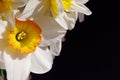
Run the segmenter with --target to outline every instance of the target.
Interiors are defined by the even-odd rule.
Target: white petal
[[[30,71],[30,64],[31,66],[30,62],[31,60],[29,59],[31,59],[30,55],[29,55],[19,58],[16,57],[16,58],[11,57],[11,55],[9,55],[9,53],[4,52],[4,56],[5,66],[7,73],[7,79],[10,80],[27,80],[30,73],[29,69]]]
[[[58,56],[60,54],[62,46],[62,40],[60,39],[57,40],[57,39],[53,41],[52,40],[50,46],[50,50],[51,54],[56,55],[54,56]]]
[[[15,18],[14,13],[9,13],[11,14],[3,14],[3,15],[7,20],[9,24],[10,24],[12,28],[15,26]]]
[[[42,47],[49,46],[50,52],[52,54],[55,56],[58,56],[60,54],[62,46],[62,39],[65,34],[63,35],[61,35],[55,38],[48,40],[43,39],[40,45]]]
[[[0,16],[0,40],[2,38],[2,34],[6,29],[8,26],[8,25],[11,26],[12,29],[14,29],[15,21],[15,17],[17,14],[18,12],[19,14],[19,10],[13,10],[13,13],[9,14],[2,14],[7,20],[8,21],[3,21]]]
[[[32,60],[31,65],[32,63],[31,68],[31,72],[39,74],[42,74],[48,72],[52,67],[54,57],[53,56],[50,52],[48,48],[44,47],[43,48],[41,47],[42,48],[37,48],[35,52],[34,53],[33,52],[31,56]]]
[[[7,46],[6,40],[4,40],[0,39],[0,69],[5,69],[4,60],[3,56],[4,52],[4,51]]]
[[[3,54],[1,50],[0,53],[0,69],[5,69],[4,61],[3,56]]]
[[[5,66],[3,60],[0,59],[0,69],[5,69]],[[2,58],[1,55],[0,53],[0,58]]]
[[[57,16],[55,12],[54,14],[54,11],[51,7],[55,6],[54,5],[53,3],[51,6],[51,2],[48,0],[40,0],[39,3],[40,4],[36,7],[36,11],[34,13],[35,16],[37,12],[39,15],[52,17],[56,17]],[[58,15],[62,13],[63,12],[64,12],[63,6],[61,0],[56,0],[57,4],[58,5],[54,7],[57,9],[58,13]]]
[[[15,0],[13,3],[13,7],[15,8],[19,7],[23,7],[28,1],[29,0]]]
[[[24,20],[27,18],[28,18],[32,15],[33,15],[34,12],[39,3],[39,0],[29,0],[29,1],[26,6],[24,10],[23,9],[23,13],[19,16],[18,17],[19,19]]]
[[[62,26],[58,24],[54,19],[54,18],[46,16],[37,16],[36,17],[34,20],[40,27],[42,30],[43,37],[46,39],[51,39],[56,37],[60,35],[64,35],[62,34],[66,33],[66,29],[62,27],[60,27]],[[38,17],[38,19],[36,18]]]
[[[2,35],[4,31],[5,31],[7,26],[7,22],[6,21],[2,21],[0,18],[0,38],[1,40],[3,36]]]
[[[75,2],[83,4],[87,3],[89,0],[74,0]]]
[[[63,9],[62,1],[60,0],[56,0],[57,4],[58,2],[57,6],[58,4],[57,9],[59,12],[58,16],[59,15],[63,12],[64,12],[64,7]],[[54,17],[54,14],[53,15]]]
[[[78,13],[76,11],[74,12],[66,13],[64,16],[64,18],[67,24],[69,30],[72,30],[75,26],[76,21],[78,17]]]
[[[58,4],[58,8],[60,15],[63,11],[64,13],[64,7],[63,9],[62,1],[61,0],[57,0]]]
[[[73,7],[72,5],[71,11],[77,10],[76,11],[87,15],[91,15],[93,13],[83,4],[78,4],[74,2],[73,3]]]
[[[79,22],[83,22],[85,17],[84,18],[85,15],[81,13],[79,13]]]
[[[64,12],[62,13],[55,18],[55,21],[62,27],[67,30],[68,28],[68,27],[66,23],[66,22],[63,17],[64,17],[65,13]]]

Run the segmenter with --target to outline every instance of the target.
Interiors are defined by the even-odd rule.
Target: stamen
[[[25,39],[26,39],[27,35],[24,31],[19,32],[16,36],[16,40],[18,41],[21,41]]]

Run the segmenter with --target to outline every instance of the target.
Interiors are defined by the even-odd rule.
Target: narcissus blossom
[[[15,18],[16,16],[14,29],[12,29],[12,27],[7,20],[3,20],[1,15],[0,20],[0,67],[1,69],[5,69],[7,73],[7,79],[10,80],[27,80],[30,73],[30,72],[42,74],[47,72],[52,68],[53,60],[55,56],[59,55],[59,54],[61,50],[61,43],[62,38],[66,32],[59,24],[55,22],[54,18],[49,17],[35,16],[31,18],[31,17],[28,13],[24,13],[28,11],[30,12],[33,10],[34,6],[30,8],[29,4],[28,3],[25,9],[24,9],[22,14],[20,16],[15,14],[14,13]],[[52,28],[49,26],[53,26]],[[37,4],[36,2],[33,3]],[[17,12],[16,10],[15,12]]]
[[[76,21],[78,19],[78,15],[79,13],[79,17],[80,21],[83,21],[84,17],[84,15],[82,14],[89,15],[91,14],[91,12],[85,5],[86,2],[88,2],[88,0],[61,0],[63,5],[64,11],[65,13],[63,17],[65,20],[67,24],[68,28],[69,30],[70,28],[70,30],[74,28]]]
[[[30,73],[31,72],[42,74],[47,72],[51,69],[53,62],[54,56],[56,55],[50,54],[54,52],[52,49],[54,48],[50,46],[46,46],[45,43],[44,39],[42,36],[43,34],[41,33],[47,31],[52,33],[53,32],[48,30],[50,29],[46,27],[46,30],[41,30],[41,26],[37,25],[33,20],[27,20],[19,18],[16,16],[14,29],[12,29],[11,25],[5,20],[0,19],[0,67],[1,69],[5,69],[7,73],[7,79],[10,80],[27,80]],[[58,38],[59,41],[58,37],[50,42],[47,41],[47,44],[55,42],[53,43],[55,43]],[[52,45],[60,45],[56,43]],[[54,33],[53,35],[55,35]],[[57,49],[56,50],[57,52]]]

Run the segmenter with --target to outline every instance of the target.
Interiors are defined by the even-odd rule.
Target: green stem
[[[5,80],[4,71],[5,70],[0,69],[0,75],[3,80]]]

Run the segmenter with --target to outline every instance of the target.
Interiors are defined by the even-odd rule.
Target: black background
[[[82,23],[76,22],[76,26],[75,27],[72,31],[68,31],[67,35],[66,36],[66,40],[63,44],[61,55],[55,58],[52,70],[47,73],[40,75],[36,74],[32,74],[33,79],[31,80],[120,80],[120,53],[119,49],[120,45],[120,22],[119,5],[117,0],[105,0],[107,1],[99,0],[90,0],[86,5],[93,13],[93,14],[89,16],[85,16],[85,21]]]

